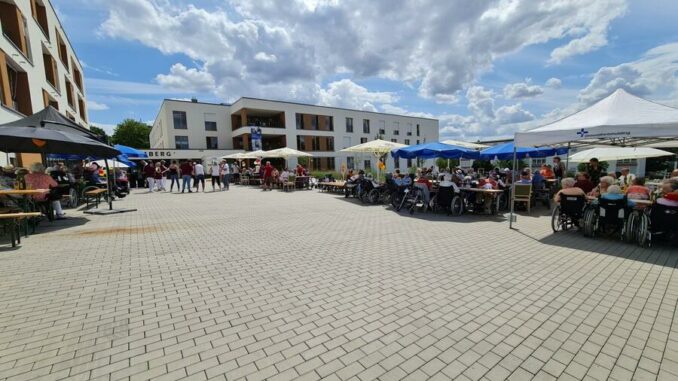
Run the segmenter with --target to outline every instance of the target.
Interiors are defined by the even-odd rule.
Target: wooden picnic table
[[[505,192],[503,191],[505,190],[498,189],[494,189],[474,188],[466,188],[462,187],[461,186],[460,191],[466,191],[480,193],[497,194]]]
[[[344,188],[345,184],[345,181],[335,181],[333,182],[320,182],[318,185],[319,190],[323,191],[324,190],[329,192],[330,191],[337,191],[340,189]]]

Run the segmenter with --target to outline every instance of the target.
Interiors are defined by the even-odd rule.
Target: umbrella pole
[[[569,169],[569,162],[570,150],[571,142],[568,142],[568,148],[566,156],[566,167],[565,172],[563,175],[563,177],[567,177],[567,173]]]
[[[513,153],[513,157],[512,178],[511,185],[510,200],[511,206],[510,204],[510,209],[509,228],[512,229],[514,218],[514,198],[516,179],[516,168],[517,166],[516,147],[514,143]]]
[[[107,189],[109,205],[109,210],[112,210],[112,202],[111,183],[111,177],[115,176],[115,173],[113,173],[113,176],[111,176],[108,161],[107,159],[103,159],[106,167],[107,175]]]

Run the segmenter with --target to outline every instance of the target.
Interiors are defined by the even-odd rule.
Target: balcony
[[[285,121],[285,116],[284,112],[272,110],[250,109],[244,108],[231,115],[232,130],[235,131],[244,127],[259,127],[267,129],[271,128],[276,129],[282,129],[286,128]]]

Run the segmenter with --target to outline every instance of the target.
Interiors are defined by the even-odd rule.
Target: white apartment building
[[[6,123],[30,115],[51,105],[80,125],[88,128],[85,91],[82,67],[49,0],[0,0],[0,29],[3,33],[0,37],[0,123]],[[10,155],[0,154],[0,163],[4,163]]]
[[[344,148],[379,138],[409,145],[439,140],[438,120],[432,119],[296,103],[243,97],[232,104],[218,104],[165,99],[161,106],[150,135],[151,148],[162,151],[170,149],[187,150],[225,150],[252,151],[251,128],[255,127],[261,130],[263,151],[286,146],[313,154],[312,168],[320,170],[340,170],[342,163],[348,168],[377,168],[376,158],[369,155],[346,154],[338,151]],[[411,167],[412,162],[402,158],[397,164],[389,157],[386,164],[388,169]],[[293,166],[297,162],[290,159],[289,164]]]

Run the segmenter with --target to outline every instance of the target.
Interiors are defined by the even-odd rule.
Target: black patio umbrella
[[[64,116],[51,106],[47,106],[46,108],[30,116],[14,121],[0,125],[0,151],[9,152],[50,154],[51,153],[64,154],[71,154],[107,158],[111,158],[121,154],[118,150],[98,140],[98,136],[85,128],[78,125]],[[107,185],[109,196],[111,193],[110,176],[107,176]],[[113,210],[112,205],[112,197],[109,197],[109,210]],[[106,159],[107,174],[109,173],[108,164]]]
[[[76,124],[61,114],[50,105],[41,111],[25,118],[0,125],[0,151],[9,152],[38,153],[46,154],[50,153],[73,154],[101,157],[114,157],[120,154],[118,150],[98,140],[98,136],[90,131]]]

